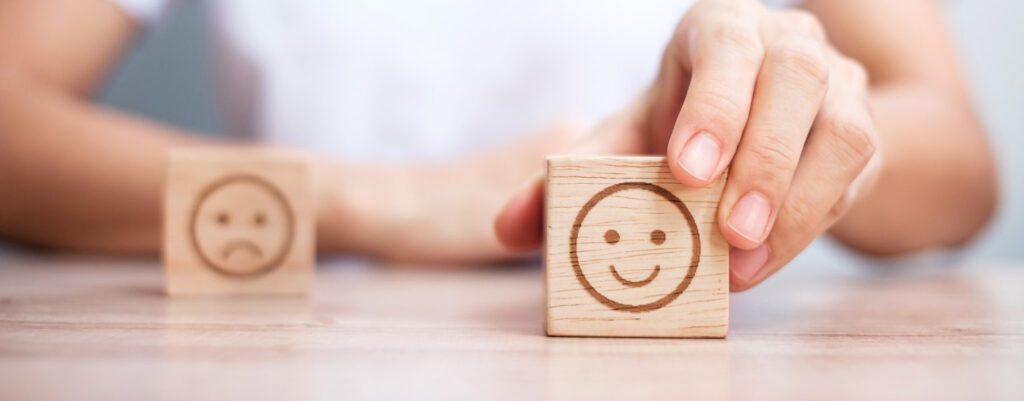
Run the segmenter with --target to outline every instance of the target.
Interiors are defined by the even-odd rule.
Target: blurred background
[[[966,251],[969,257],[993,262],[1024,259],[1024,166],[1024,137],[1020,131],[1024,124],[1024,52],[1017,41],[1024,37],[1024,25],[1020,22],[1024,11],[1024,2],[1017,0],[958,0],[943,2],[950,31],[954,38],[974,89],[975,100],[982,118],[986,124],[1001,168],[1002,196],[999,214],[985,235]],[[202,132],[221,133],[216,92],[213,88],[210,51],[204,19],[207,11],[205,1],[184,2],[170,10],[163,23],[143,35],[125,58],[102,95],[103,102],[113,107],[144,115],[175,125]],[[825,242],[801,257],[801,261],[828,259],[853,259],[849,254],[833,252],[832,245]]]

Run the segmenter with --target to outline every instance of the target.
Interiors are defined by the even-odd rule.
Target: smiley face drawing
[[[695,220],[686,205],[675,195],[661,186],[644,182],[626,182],[609,186],[592,197],[580,210],[573,225],[569,241],[571,263],[577,278],[585,290],[600,303],[614,310],[635,313],[649,312],[666,306],[683,294],[695,276],[700,260],[700,236]]]
[[[204,264],[215,272],[232,277],[256,277],[272,271],[280,265],[291,246],[294,235],[294,213],[284,195],[274,185],[259,177],[250,175],[232,175],[214,182],[201,192],[191,215],[189,230],[193,247]]]

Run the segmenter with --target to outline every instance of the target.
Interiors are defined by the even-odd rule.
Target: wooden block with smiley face
[[[253,148],[175,149],[170,156],[164,204],[163,251],[166,293],[173,295],[230,294],[300,294],[308,292],[313,280],[315,260],[315,223],[309,163],[304,155],[287,151]]]
[[[725,177],[706,188],[685,187],[673,177],[664,157],[565,157],[550,157],[547,163],[545,261],[547,292],[547,334],[556,336],[651,337],[697,337],[718,338],[726,336],[728,328],[729,248],[718,228],[716,217]]]

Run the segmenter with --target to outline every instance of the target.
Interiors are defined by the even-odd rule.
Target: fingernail
[[[761,241],[766,230],[771,210],[769,200],[762,194],[756,191],[752,191],[745,194],[735,205],[729,218],[728,225],[739,234],[751,241]]]
[[[679,156],[678,161],[681,168],[695,178],[704,181],[709,181],[717,168],[721,155],[721,148],[718,141],[710,134],[706,132],[700,132],[692,137],[683,149]]]
[[[731,248],[730,253],[730,263],[732,274],[745,282],[754,278],[761,269],[767,262],[770,256],[770,251],[767,245],[762,245],[752,250],[746,250],[735,248]]]

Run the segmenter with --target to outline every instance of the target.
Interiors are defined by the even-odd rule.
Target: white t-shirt
[[[691,2],[676,0],[528,0],[506,1],[466,0],[220,0],[210,2],[210,23],[226,130],[232,135],[262,138],[278,143],[309,148],[351,160],[372,159],[417,160],[448,157],[492,145],[510,137],[535,132],[558,118],[570,117],[594,123],[627,104],[652,81],[669,36]],[[114,0],[143,23],[153,23],[172,0]]]

